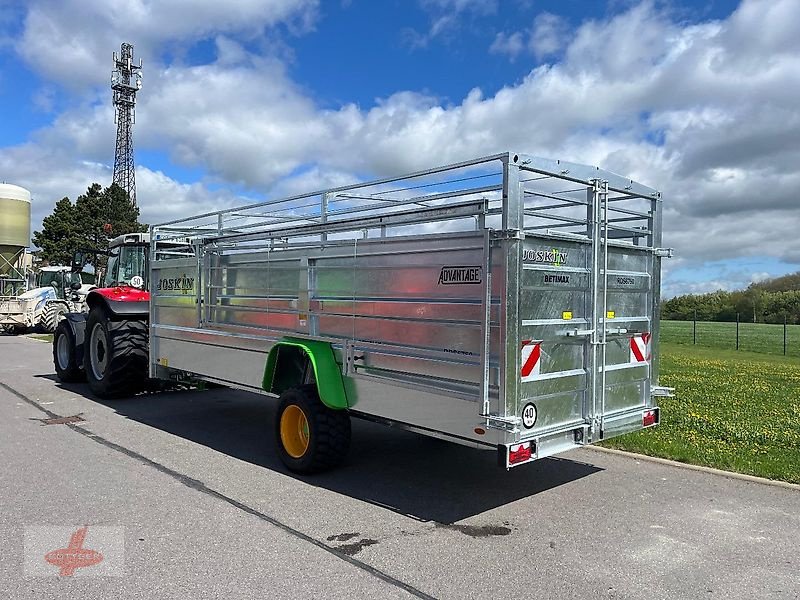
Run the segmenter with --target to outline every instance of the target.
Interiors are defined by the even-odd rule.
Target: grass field
[[[603,445],[625,450],[791,482],[800,483],[800,360],[741,351],[713,349],[662,342],[661,384],[676,388],[676,397],[661,399],[661,425],[653,429],[611,439]]]
[[[740,323],[739,330],[740,351],[744,351],[783,355],[783,325],[755,323]],[[722,348],[736,350],[736,323],[698,321],[696,334],[697,346]],[[662,320],[660,338],[663,343],[693,344],[693,323],[689,321],[668,321]],[[800,325],[788,325],[786,329],[787,337],[786,342],[787,356],[800,357]]]

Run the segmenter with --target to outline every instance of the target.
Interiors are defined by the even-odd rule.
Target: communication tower
[[[113,92],[113,102],[115,109],[115,121],[117,125],[116,146],[113,177],[113,182],[123,188],[127,193],[132,204],[136,206],[135,172],[132,127],[135,122],[135,105],[136,93],[142,87],[141,58],[138,65],[133,64],[133,45],[128,43],[122,43],[120,55],[113,53],[114,69],[111,76],[111,88]]]

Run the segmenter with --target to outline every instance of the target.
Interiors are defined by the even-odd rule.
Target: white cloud
[[[759,283],[771,278],[771,274],[767,272],[759,272],[757,273],[752,273],[750,276],[750,283]]]
[[[550,13],[544,12],[537,15],[531,27],[523,30],[509,33],[503,32],[498,33],[489,49],[491,54],[507,54],[513,62],[521,53],[527,53],[539,60],[555,55],[567,45],[570,33],[568,24],[562,17]]]
[[[307,30],[315,21],[318,0],[238,0],[232,3],[207,0],[33,0],[28,4],[23,35],[16,44],[18,53],[47,78],[77,90],[90,86],[104,85],[110,75],[111,49],[118,49],[121,41],[134,43],[136,56],[141,56],[151,65],[161,49],[166,46],[207,39],[221,33],[233,33],[252,38],[259,37],[265,29],[284,23],[297,32]]]
[[[412,29],[405,29],[404,34],[407,43],[412,49],[426,47],[433,40],[457,31],[464,17],[478,18],[495,13],[498,7],[498,0],[419,0],[420,5],[428,14],[430,18],[430,24],[427,32],[421,33]]]
[[[110,170],[103,165],[64,154],[60,148],[50,148],[45,144],[32,142],[13,147],[0,149],[0,173],[13,174],[13,178],[3,177],[1,178],[32,191],[32,229],[39,229],[42,219],[50,213],[55,203],[63,197],[68,196],[74,200],[77,195],[84,192],[93,181],[110,181],[111,175]]]
[[[488,51],[493,54],[507,54],[512,62],[523,53],[530,54],[540,61],[546,58],[555,56],[565,48],[571,37],[569,26],[564,18],[547,12],[537,14],[530,28],[509,33],[502,31],[496,35]]]
[[[206,186],[200,183],[188,184],[178,183],[160,171],[154,171],[139,166],[136,171],[137,194],[142,222],[158,223],[245,204],[260,200],[235,195],[227,190],[212,191]]]
[[[489,49],[490,53],[495,54],[507,54],[513,62],[526,48],[523,32],[516,32],[509,34],[503,32],[499,32]]]
[[[460,12],[471,11],[481,14],[489,14],[495,12],[497,9],[498,0],[420,0],[421,5],[429,10],[448,11]]]
[[[541,59],[545,57],[553,55],[566,46],[569,29],[565,20],[559,16],[549,13],[540,13],[535,19],[533,27],[530,34],[529,47],[537,59]]]

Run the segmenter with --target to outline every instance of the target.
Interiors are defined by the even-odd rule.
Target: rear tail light
[[[652,410],[647,410],[643,412],[643,417],[642,419],[643,427],[648,427],[656,425],[658,421],[657,411],[654,409],[650,409]]]
[[[523,442],[523,443],[511,445],[509,448],[509,454],[508,459],[509,465],[518,464],[530,460],[532,457],[532,446],[531,442]]]

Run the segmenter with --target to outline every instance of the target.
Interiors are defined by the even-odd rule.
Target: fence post
[[[697,311],[695,308],[694,312],[693,327],[693,344],[696,345],[696,341],[697,333],[696,329],[697,327]]]
[[[736,349],[738,352],[739,348],[739,327],[740,317],[738,312],[737,311],[736,320]]]
[[[783,352],[784,356],[786,356],[787,350],[787,318],[785,314],[784,316],[783,331]]]

